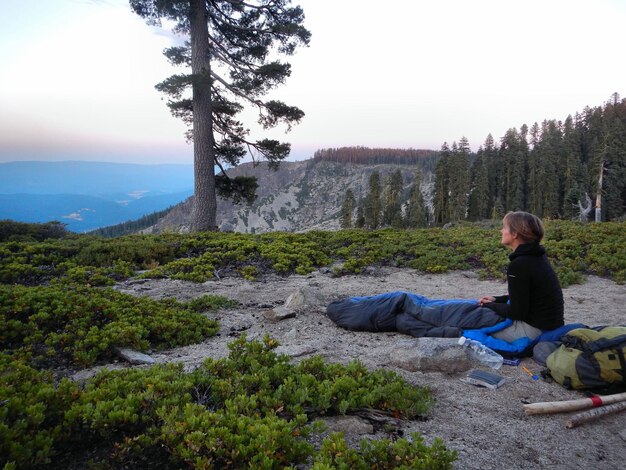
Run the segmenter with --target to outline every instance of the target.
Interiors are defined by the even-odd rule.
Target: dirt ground
[[[401,290],[417,293],[435,299],[460,298],[475,299],[485,294],[505,294],[505,283],[498,281],[482,281],[472,272],[459,272],[437,275],[422,274],[410,269],[384,268],[370,270],[368,274],[335,278],[326,270],[317,271],[307,276],[269,277],[257,282],[228,278],[199,284],[170,280],[128,281],[117,286],[119,291],[156,298],[175,297],[182,301],[206,294],[219,294],[238,301],[238,307],[210,314],[221,324],[220,334],[203,343],[151,354],[157,362],[184,362],[190,370],[207,358],[227,355],[227,344],[243,332],[250,339],[259,339],[267,333],[280,342],[279,351],[296,359],[321,354],[327,361],[342,362],[358,359],[370,368],[391,368],[412,384],[432,388],[437,403],[425,421],[404,422],[403,433],[420,432],[428,443],[435,437],[441,437],[449,447],[458,450],[456,469],[568,469],[572,468],[605,469],[623,468],[626,460],[626,411],[571,429],[564,427],[569,415],[548,415],[526,416],[521,405],[525,403],[583,398],[584,393],[569,391],[545,378],[535,381],[519,367],[505,365],[498,371],[508,381],[496,391],[462,383],[463,374],[409,372],[389,365],[389,353],[398,343],[411,338],[397,333],[350,332],[337,327],[325,314],[326,305],[331,301],[350,296],[370,295]],[[589,277],[586,283],[564,289],[566,323],[580,322],[591,326],[625,324],[626,286],[599,277]],[[295,317],[271,324],[263,315],[266,310],[282,305],[288,297],[299,289],[309,293],[310,305],[299,311]],[[543,369],[530,358],[521,363],[538,373]],[[381,436],[345,436],[352,441]]]

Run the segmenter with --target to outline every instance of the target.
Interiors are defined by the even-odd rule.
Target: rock
[[[297,329],[296,328],[292,328],[291,330],[286,333],[285,332],[284,339],[293,340],[297,339],[298,333]]]
[[[463,271],[461,274],[465,277],[469,279],[478,279],[478,274],[472,271]]]
[[[266,310],[263,314],[268,321],[275,322],[281,321],[286,319],[295,317],[296,313],[291,309],[283,306],[279,306],[270,310]]]
[[[293,293],[289,295],[284,304],[284,307],[295,309],[304,306],[306,302],[305,295],[302,289],[299,289]]]
[[[622,429],[624,430],[621,430],[619,434],[622,439],[622,440],[626,442],[626,429]]]
[[[374,434],[374,429],[373,425],[366,421],[355,416],[334,416],[326,419],[324,421],[327,427],[327,431],[332,432],[342,432],[346,434],[356,434],[360,435],[367,434]]]
[[[303,287],[298,289],[288,296],[283,306],[292,309],[298,309],[303,308],[309,306],[313,306],[318,305],[322,303],[319,295],[316,290],[310,287]]]
[[[420,338],[413,340],[400,340],[390,353],[390,364],[412,372],[418,371],[427,372],[441,372],[449,374],[457,373],[467,371],[473,366],[465,348],[459,346],[457,338]]]
[[[280,346],[275,349],[277,354],[283,354],[288,356],[292,358],[315,354],[318,350],[314,347],[305,345],[301,346]]]
[[[155,360],[148,355],[128,348],[115,347],[113,350],[119,357],[133,364],[154,364]]]

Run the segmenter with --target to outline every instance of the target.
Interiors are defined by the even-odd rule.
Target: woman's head
[[[519,239],[520,243],[540,242],[543,238],[545,230],[541,220],[536,216],[527,212],[519,211],[507,213],[504,217],[503,224],[514,239]]]

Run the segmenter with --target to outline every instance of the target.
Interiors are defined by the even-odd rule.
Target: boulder
[[[155,360],[148,355],[128,348],[115,347],[113,350],[119,357],[133,364],[154,364]]]
[[[465,348],[457,344],[459,339],[453,338],[430,338],[426,337],[412,340],[400,340],[390,353],[390,364],[412,372],[418,371],[425,372],[441,372],[451,374],[463,372],[469,370],[473,365]]]
[[[342,432],[348,435],[353,434],[361,435],[366,434],[374,434],[374,428],[372,424],[356,416],[334,416],[325,419],[324,422],[327,427],[327,431],[332,432]]]

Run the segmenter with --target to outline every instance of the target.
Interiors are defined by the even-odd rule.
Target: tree
[[[469,167],[469,160],[470,150],[467,138],[462,137],[457,145],[454,141],[450,160],[449,179],[449,220],[454,222],[466,219],[468,196],[470,188]]]
[[[384,224],[396,228],[400,228],[402,225],[402,214],[401,199],[403,187],[403,179],[400,169],[396,169],[393,173],[388,176],[385,191],[385,201],[383,211],[383,220]]]
[[[468,207],[468,218],[471,220],[479,220],[487,218],[489,209],[489,187],[487,163],[485,158],[484,151],[481,146],[478,152],[471,169],[471,183]]]
[[[405,223],[406,227],[411,228],[421,228],[426,226],[426,211],[423,197],[420,189],[421,179],[421,174],[418,168],[415,173],[415,178],[413,184],[410,189],[406,212]]]
[[[164,53],[172,64],[190,67],[191,73],[174,75],[157,85],[157,89],[172,97],[168,103],[172,114],[183,119],[191,128],[189,133],[194,145],[194,203],[192,230],[213,230],[216,226],[216,189],[235,198],[253,199],[256,182],[248,178],[231,179],[226,176],[223,163],[234,166],[248,153],[256,163],[258,158],[265,158],[274,169],[281,160],[289,155],[291,145],[271,139],[252,140],[249,136],[249,130],[236,117],[246,106],[255,108],[262,128],[267,129],[283,122],[289,130],[291,125],[300,121],[304,114],[301,110],[276,100],[263,101],[262,97],[290,76],[290,64],[274,59],[276,54],[291,55],[299,45],[307,45],[311,34],[303,27],[304,13],[299,6],[292,7],[289,0],[130,0],[131,9],[150,24],[159,25],[163,18],[175,22],[174,32],[187,35],[189,39],[185,46],[166,49]],[[215,164],[222,170],[220,175],[215,176]]]
[[[369,191],[365,200],[365,207],[364,211],[365,225],[372,230],[378,228],[381,224],[382,207],[381,206],[381,188],[380,175],[377,170],[370,175],[369,182]]]
[[[448,210],[449,204],[449,173],[450,149],[446,141],[441,147],[440,158],[436,166],[435,175],[434,202],[434,222],[437,224],[446,224],[449,220]]]
[[[344,198],[341,208],[340,215],[340,225],[342,229],[347,229],[352,228],[352,216],[355,204],[355,200],[353,192],[351,189],[347,189]]]
[[[500,153],[503,169],[503,200],[506,210],[526,210],[526,205],[525,182],[527,178],[528,158],[528,145],[525,139],[525,132],[518,133],[515,128],[511,128],[506,133],[501,142]]]
[[[355,227],[358,228],[363,228],[365,225],[365,218],[363,206],[363,201],[361,200],[357,208],[357,214],[355,223]]]

